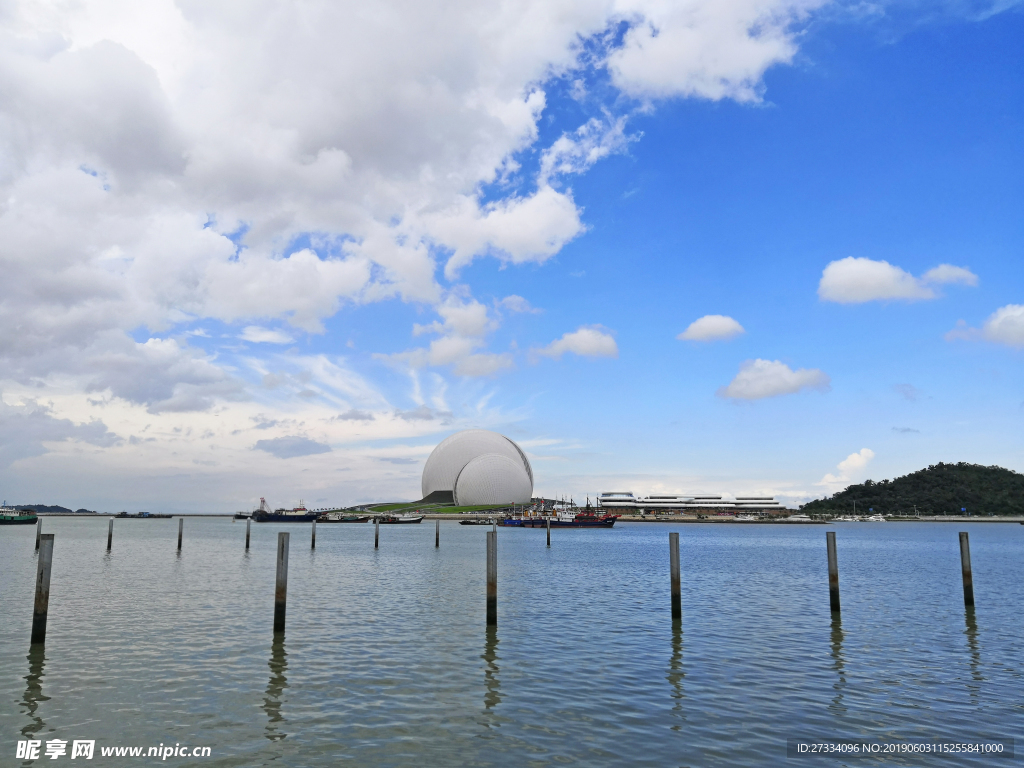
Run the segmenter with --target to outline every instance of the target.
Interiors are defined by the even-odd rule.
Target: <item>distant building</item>
[[[601,493],[598,498],[598,506],[611,510],[643,512],[674,512],[694,514],[739,513],[748,513],[768,514],[784,511],[785,507],[771,496],[738,496],[733,500],[728,500],[719,495],[702,495],[698,496],[676,495],[662,495],[636,496],[631,492],[617,491]]]

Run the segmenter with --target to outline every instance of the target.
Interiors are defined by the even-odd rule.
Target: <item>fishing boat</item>
[[[316,521],[320,513],[307,510],[301,500],[296,508],[290,509],[279,508],[271,512],[264,498],[260,497],[260,505],[253,513],[251,519],[255,522],[269,522],[302,523]]]
[[[423,514],[419,516],[411,515],[382,515],[374,519],[381,524],[414,524],[421,523],[424,518]]]
[[[0,525],[35,524],[38,520],[35,510],[25,510],[7,506],[5,501],[4,505],[0,507]]]
[[[460,520],[460,525],[487,525],[489,526],[494,525],[497,523],[496,519],[490,518],[492,519],[474,519]]]
[[[329,512],[321,513],[321,516],[317,518],[317,522],[324,523],[362,523],[366,522],[370,519],[370,515],[356,515],[346,514],[340,511],[331,511]]]
[[[546,528],[550,524],[550,528],[612,528],[620,516],[611,514],[597,514],[590,508],[580,509],[575,506],[560,510],[556,510],[554,515],[548,516],[516,516],[503,518],[498,524],[505,527]]]

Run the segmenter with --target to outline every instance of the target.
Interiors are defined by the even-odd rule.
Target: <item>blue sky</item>
[[[616,57],[649,22],[671,38],[675,21],[652,7],[573,20],[561,40],[495,63],[472,45],[480,31],[468,26],[455,64],[414,47],[408,66],[428,68],[455,96],[411,103],[403,125],[404,76],[381,63],[377,95],[341,74],[322,83],[349,111],[308,114],[273,75],[225,74],[213,117],[190,102],[192,80],[169,67],[174,48],[154,43],[149,19],[136,19],[135,35],[110,27],[101,5],[61,25],[66,56],[113,56],[104,41],[140,60],[137,100],[161,104],[145,134],[125,139],[168,159],[142,162],[108,149],[118,113],[84,135],[21,148],[27,159],[5,182],[27,200],[78,162],[109,187],[49,202],[53,228],[65,241],[23,234],[32,263],[9,247],[8,270],[26,276],[13,293],[27,301],[66,272],[69,296],[32,331],[32,354],[17,351],[19,306],[8,298],[2,480],[8,497],[103,508],[239,509],[266,494],[272,502],[347,503],[417,496],[421,465],[431,447],[457,428],[493,428],[523,443],[534,465],[538,493],[582,496],[605,490],[776,494],[792,506],[867,478],[893,477],[941,461],[968,461],[1023,470],[1022,423],[1024,128],[1024,15],[1017,9],[885,5],[857,10],[829,4],[756,3],[735,13],[778,13],[777,40],[752,65],[733,41],[697,25],[716,64],[696,63],[640,45],[640,64]],[[731,317],[744,331],[728,339],[677,339],[699,317]],[[203,61],[195,20],[168,4],[176,45]],[[255,47],[260,31],[224,26],[214,31]],[[460,92],[460,66],[488,73],[500,64],[501,77],[483,76]],[[81,236],[80,209],[104,221],[103,233]],[[272,104],[254,118],[241,102],[255,92]],[[6,211],[8,243],[28,226]],[[473,124],[476,104],[508,99]],[[126,92],[108,68],[97,81]]]

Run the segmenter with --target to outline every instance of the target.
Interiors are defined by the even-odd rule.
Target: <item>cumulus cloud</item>
[[[986,321],[982,329],[983,336],[988,340],[1016,347],[1024,347],[1024,305],[1007,305],[995,311]]]
[[[938,285],[943,284],[959,284],[974,287],[978,286],[978,277],[968,269],[947,264],[942,264],[925,272],[921,279],[925,283]]]
[[[0,398],[0,468],[5,468],[17,460],[40,455],[46,452],[45,443],[69,441],[77,441],[101,447],[108,447],[121,442],[120,438],[109,431],[104,423],[98,420],[78,425],[67,418],[56,418],[49,407],[32,401],[19,405],[9,405]]]
[[[600,325],[582,326],[575,331],[567,333],[543,348],[535,350],[535,354],[558,359],[568,352],[584,357],[618,357],[618,348],[613,336]]]
[[[276,438],[259,440],[255,444],[255,449],[264,451],[273,455],[278,458],[285,459],[325,453],[332,451],[329,445],[301,436],[285,436]]]
[[[801,22],[817,0],[692,1],[681,6],[650,0],[525,0],[412,4],[381,0],[371,14],[353,0],[266,1],[257,12],[237,2],[200,6],[163,0],[140,4],[95,0],[67,3],[12,0],[0,14],[0,270],[5,280],[0,307],[0,370],[22,386],[70,385],[80,392],[107,391],[152,413],[184,413],[245,396],[244,387],[224,358],[188,347],[184,328],[210,319],[236,327],[224,335],[258,344],[288,344],[279,324],[317,334],[340,308],[395,298],[438,308],[440,320],[429,347],[405,354],[408,366],[448,366],[459,376],[489,375],[512,366],[512,355],[485,350],[492,321],[464,294],[455,303],[437,275],[441,263],[448,281],[476,259],[493,257],[505,265],[544,263],[587,228],[567,180],[628,145],[628,95],[645,101],[676,96],[756,100],[766,68],[791,60]],[[538,130],[553,79],[580,79],[584,70],[611,78],[606,101],[575,89],[587,114],[553,134]],[[287,391],[296,378],[270,370],[264,358],[265,393]],[[305,397],[328,397],[329,386],[297,389]],[[525,157],[538,158],[536,173],[521,173]]]
[[[920,300],[933,299],[938,296],[934,286],[945,284],[977,285],[979,278],[966,268],[943,264],[928,271],[920,278],[886,261],[857,257],[849,257],[828,263],[819,282],[818,295],[821,300],[847,304],[861,303],[884,300]]]
[[[857,452],[851,454],[837,465],[838,474],[828,473],[815,485],[825,486],[832,490],[837,490],[861,477],[864,470],[876,454],[870,449],[864,448]]]
[[[965,321],[961,320],[957,322],[956,327],[945,334],[945,339],[949,341],[960,340],[986,340],[1017,348],[1024,347],[1024,305],[1015,305],[1011,304],[997,309],[986,321],[981,329],[969,327]]]
[[[258,326],[248,326],[244,328],[240,338],[246,341],[257,343],[288,344],[294,341],[293,337],[281,330],[269,329]]]
[[[758,359],[745,361],[742,365],[737,375],[729,385],[720,388],[716,394],[720,397],[741,400],[754,400],[796,393],[804,389],[814,389],[824,393],[830,390],[830,379],[823,371],[816,369],[799,369],[795,371],[780,361]]]
[[[520,296],[512,294],[495,303],[499,307],[515,313],[527,313],[538,314],[542,311],[532,306],[528,300]]]
[[[675,337],[680,340],[703,341],[726,340],[734,337],[746,331],[737,321],[730,317],[721,315],[706,315],[696,320],[689,325],[686,330]]]
[[[498,327],[498,320],[490,314],[487,306],[474,299],[468,297],[465,289],[454,289],[436,309],[442,320],[425,325],[415,324],[413,330],[414,337],[425,334],[438,334],[439,338],[432,340],[427,348],[418,348],[390,355],[376,354],[377,359],[406,365],[413,369],[420,369],[429,366],[450,366],[455,374],[467,377],[476,377],[492,375],[513,366],[512,356],[507,353],[497,354],[478,351],[484,344],[488,333]]]
[[[821,0],[801,2],[681,3],[651,3],[626,1],[625,5],[641,18],[626,31],[622,46],[610,52],[607,63],[615,84],[627,93],[650,98],[681,95],[712,99],[732,98],[742,102],[759,100],[761,76],[771,65],[791,60],[796,51],[791,25],[822,4]]]

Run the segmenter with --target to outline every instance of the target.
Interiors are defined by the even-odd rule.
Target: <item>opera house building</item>
[[[472,429],[453,434],[437,445],[428,458],[423,471],[421,483],[423,503],[447,503],[459,506],[529,504],[534,490],[532,468],[525,454],[516,443],[504,436],[492,431]]]

